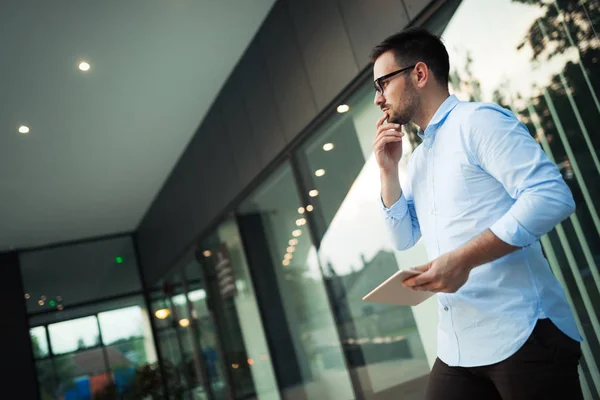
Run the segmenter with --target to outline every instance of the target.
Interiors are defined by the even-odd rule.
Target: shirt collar
[[[444,122],[446,118],[453,109],[460,101],[455,95],[451,95],[443,102],[435,113],[425,130],[419,129],[418,134],[421,139],[433,133],[436,127]]]

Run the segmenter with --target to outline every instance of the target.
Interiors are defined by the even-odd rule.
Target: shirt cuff
[[[388,217],[393,217],[399,219],[405,216],[408,211],[408,204],[406,199],[402,193],[401,197],[393,204],[388,208],[385,205],[382,198],[380,197],[381,204],[384,211]]]
[[[498,221],[491,226],[490,230],[501,240],[513,246],[520,247],[525,247],[530,245],[539,239],[526,230],[508,211],[506,214],[501,217]]]

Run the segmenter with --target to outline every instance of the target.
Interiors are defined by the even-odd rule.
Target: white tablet
[[[412,276],[420,274],[421,272],[409,270],[400,270],[393,275],[370,292],[370,293],[363,297],[363,301],[398,305],[413,306],[417,305],[433,295],[433,292],[416,291],[405,287],[402,283],[404,280]]]

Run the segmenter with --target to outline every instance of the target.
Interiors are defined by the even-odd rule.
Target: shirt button
[[[429,150],[430,154],[433,150],[431,147]]]
[[[448,311],[449,309],[446,305],[444,308],[444,311]]]

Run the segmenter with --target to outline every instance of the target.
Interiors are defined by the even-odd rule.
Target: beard
[[[404,125],[412,121],[420,106],[420,99],[414,86],[410,80],[407,80],[407,84],[405,89],[405,93],[402,98],[401,103],[394,107],[390,107],[388,122],[397,124]]]

